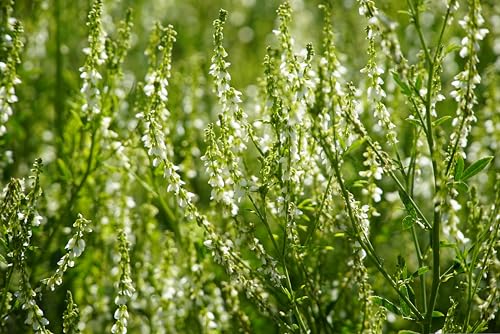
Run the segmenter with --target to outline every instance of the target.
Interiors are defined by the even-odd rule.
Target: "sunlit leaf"
[[[465,169],[460,179],[464,181],[472,177],[480,172],[491,162],[494,157],[492,156],[487,156],[475,162]]]

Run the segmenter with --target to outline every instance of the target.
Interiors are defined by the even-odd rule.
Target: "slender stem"
[[[417,151],[416,147],[420,131],[419,129],[415,129],[414,132],[410,163],[409,163],[407,176],[407,182],[406,187],[408,190],[410,197],[413,197],[414,186],[415,176],[415,167],[417,155]],[[422,268],[425,264],[424,260],[424,256],[421,249],[415,225],[411,227],[412,238],[414,243],[419,268]],[[426,283],[425,276],[421,275],[419,278],[421,292],[421,296],[423,311],[425,314],[427,310],[427,302]],[[425,133],[425,128],[423,125],[424,131]],[[422,125],[424,124],[422,121]]]
[[[473,270],[472,266],[469,270],[469,278],[468,301],[467,310],[465,320],[461,331],[467,332],[468,327],[470,319],[472,303],[472,298],[476,293],[483,275],[487,268],[487,263],[491,257],[496,239],[494,236],[498,235],[500,228],[500,221],[498,218],[495,225],[492,230],[487,229],[486,235],[491,236],[489,244],[486,253],[483,257],[483,261],[478,267],[481,268],[480,273],[476,276],[476,281],[472,285],[472,274]],[[489,221],[494,221],[498,214],[498,208],[500,204],[500,186],[497,191],[495,203],[494,208],[491,213]],[[472,264],[476,261],[471,261]]]
[[[426,136],[430,135],[428,133],[428,130],[421,114],[416,103],[412,97],[410,97],[410,100],[420,121],[425,134]]]
[[[476,261],[477,255],[477,251],[473,252],[475,253],[472,261],[471,262],[472,266],[466,270],[468,270],[467,275],[468,286],[467,289],[467,308],[465,317],[462,329],[465,332],[467,332],[468,326],[470,319],[471,309],[472,305],[473,287],[473,272],[474,268],[472,267],[473,265]]]
[[[387,173],[393,180],[400,191],[406,195],[411,204],[414,208],[417,214],[422,221],[426,229],[432,229],[431,225],[419,207],[416,203],[413,198],[408,192],[399,179],[392,170],[388,170]],[[378,149],[376,145],[367,137],[367,143],[373,150],[381,162],[386,160]]]
[[[308,333],[308,329],[306,325],[305,324],[299,309],[298,310],[297,304],[295,299],[295,295],[291,282],[288,270],[286,266],[285,260],[283,257],[283,267],[285,274],[286,281],[289,292],[291,296],[290,301],[291,301],[293,306],[293,310],[297,319],[299,323],[300,328],[304,333]]]
[[[266,210],[264,205],[264,209],[262,213],[261,212],[258,208],[255,201],[252,196],[248,193],[248,198],[249,198],[259,218],[264,225],[268,234],[268,235],[272,242],[273,246],[275,250],[278,255],[280,254],[279,248],[277,244],[271,229],[267,220]],[[263,203],[265,203],[265,197],[263,194]]]
[[[55,0],[54,6],[55,32],[55,60],[56,70],[54,92],[54,126],[59,141],[57,146],[61,152],[62,150],[61,146],[64,142],[63,136],[64,134],[64,106],[65,96],[63,72],[63,57],[61,49],[62,48],[61,31],[63,25],[61,21],[61,12],[62,8],[61,4],[61,0]]]
[[[398,188],[398,190],[405,194],[408,199],[415,210],[417,215],[421,220],[426,229],[430,230],[432,227],[431,225],[413,198],[408,192],[399,179],[395,174],[393,170],[389,169],[386,172],[393,180]],[[372,149],[375,153],[380,161],[388,164],[386,159],[382,153],[386,153],[383,151],[381,152],[378,147],[369,137],[362,133],[367,143]],[[357,125],[350,115],[346,115],[348,121],[356,127]]]
[[[303,246],[307,247],[307,246],[312,239],[313,235],[316,230],[319,223],[319,220],[321,216],[324,206],[327,197],[332,183],[333,175],[331,175],[328,180],[328,182],[319,208],[316,214],[316,216],[313,225],[309,230],[306,239]]]
[[[447,164],[445,173],[448,175],[451,169],[452,163],[453,163],[455,154],[456,154],[460,139],[460,135],[465,125],[466,121],[467,115],[471,110],[467,107],[466,108],[465,113],[462,118],[459,126],[459,130],[456,133],[458,134],[455,141],[451,152],[448,159],[449,159]],[[470,65],[472,61],[472,58],[469,58],[469,63],[468,68],[469,66],[467,81],[467,87],[465,95],[466,97],[470,96],[472,76],[472,72],[470,68]],[[469,105],[469,101],[466,101],[466,106]],[[470,49],[469,52],[473,52]]]
[[[427,60],[429,67],[432,63],[432,62],[430,54],[428,49],[426,45],[425,39],[421,30],[420,25],[419,17],[418,8],[415,8],[412,3],[411,0],[407,0],[407,3],[411,13],[414,25],[416,26],[417,30],[418,37],[424,51],[426,62]]]
[[[313,289],[316,285],[310,275],[303,261],[299,257],[298,262],[299,265],[307,283],[306,286],[309,291],[309,296],[316,304],[318,310],[319,316],[316,320],[317,323],[321,322],[324,327],[328,328],[328,332],[333,332],[334,329],[331,324],[327,321],[327,317],[323,310],[321,300],[320,302],[319,296],[318,289]],[[317,333],[318,331],[317,329],[312,333]],[[315,325],[313,321],[311,325]]]
[[[80,181],[72,191],[70,199],[68,203],[68,209],[71,210],[75,200],[76,200],[79,193],[85,184],[87,179],[90,175],[91,173],[96,143],[97,131],[93,131],[91,138],[91,143],[90,150],[89,154],[87,158],[87,163],[85,171]]]
[[[0,307],[0,317],[4,318],[3,317],[4,308],[7,296],[8,291],[12,277],[14,269],[14,265],[11,265],[8,269],[6,275],[6,277],[4,283],[5,285],[3,290],[1,302]]]
[[[431,294],[429,299],[425,322],[427,323],[426,333],[429,333],[431,331],[432,321],[432,313],[433,313],[441,280],[440,279],[441,274],[440,273],[440,222],[441,218],[440,211],[435,211],[434,214],[435,214],[434,225],[432,231],[432,253],[433,257],[432,278]]]
[[[95,149],[96,144],[97,140],[97,130],[93,130],[91,137],[91,145],[89,154],[87,158],[87,162],[85,171],[83,176],[78,184],[73,184],[73,188],[70,195],[70,198],[67,203],[65,208],[63,218],[62,216],[61,220],[63,224],[67,224],[66,220],[70,219],[73,206],[76,201],[78,197],[79,193],[85,184],[87,179],[93,171],[97,168],[96,166],[92,167],[94,159]],[[58,240],[58,235],[62,229],[57,227],[60,225],[56,225],[55,227],[49,235],[42,248],[43,249],[49,249],[53,241]],[[38,266],[34,269],[41,268],[42,267]]]
[[[256,204],[253,198],[249,194],[248,197],[252,203],[255,210],[260,219],[263,223],[267,231],[272,242],[273,246],[279,255],[281,255],[281,261],[282,265],[285,275],[287,286],[291,295],[291,301],[293,306],[293,310],[299,322],[300,328],[306,333],[309,331],[303,320],[300,311],[297,306],[293,289],[291,282],[286,264],[286,258],[285,260],[286,255],[283,249],[283,253],[281,253],[268,223],[265,215],[265,211],[261,213]],[[263,197],[263,201],[265,204],[265,200]]]
[[[334,170],[335,175],[341,189],[341,192],[347,209],[351,224],[355,232],[355,236],[362,248],[366,252],[368,257],[373,261],[378,270],[398,295],[409,307],[417,318],[419,320],[425,320],[418,309],[408,297],[400,291],[396,283],[382,265],[382,261],[378,257],[371,243],[365,234],[360,231],[351,205],[349,199],[349,193],[346,188],[342,178],[338,162],[338,158],[332,155],[323,138],[318,138],[319,142],[323,149]]]
[[[415,226],[412,226],[412,236],[416,251],[418,263],[419,268],[422,268],[424,265],[424,259],[419,243],[418,237],[417,235]],[[422,274],[419,278],[420,283],[421,287],[421,294],[423,310],[424,314],[427,310],[427,302],[426,285],[425,278]]]
[[[152,167],[150,168],[151,176],[151,181],[152,185],[160,203],[161,208],[167,216],[168,220],[167,224],[171,229],[177,237],[178,241],[182,243],[182,239],[179,227],[177,223],[176,215],[172,211],[170,207],[166,202],[163,196],[161,195],[158,183],[154,173],[154,168]],[[149,166],[153,166],[151,161]],[[152,161],[151,157],[148,158]]]
[[[432,167],[434,183],[434,197],[439,197],[441,193],[440,176],[437,162],[439,158],[435,149],[434,135],[432,125],[431,115],[432,109],[432,94],[435,66],[440,53],[440,46],[444,33],[451,11],[451,6],[448,7],[438,40],[438,44],[433,57],[431,57],[425,41],[419,21],[419,16],[418,9],[414,8],[410,0],[407,1],[420,42],[425,54],[428,69],[427,91],[425,105],[427,131],[426,136],[432,163]],[[432,326],[432,315],[436,303],[440,282],[440,243],[441,215],[442,199],[436,198],[434,205],[434,218],[431,232],[432,262],[432,280],[431,293],[425,318],[424,333],[430,333]],[[450,170],[448,165],[446,173]]]

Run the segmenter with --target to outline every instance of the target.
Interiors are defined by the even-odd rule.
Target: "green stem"
[[[387,168],[386,172],[393,180],[400,191],[407,196],[406,197],[415,210],[418,217],[421,219],[425,229],[429,230],[433,227],[431,225],[413,198],[408,192],[391,168]],[[390,166],[390,164],[384,156],[385,152],[378,149],[379,146],[374,143],[365,133],[360,133],[361,136],[363,136],[369,146],[370,146],[377,156],[378,159],[383,163]],[[356,128],[358,125],[352,118],[348,113],[346,116],[348,121]]]
[[[417,256],[418,264],[419,268],[422,268],[424,265],[424,259],[419,243],[418,237],[417,235],[415,226],[413,225],[411,229],[413,241],[414,243]],[[424,275],[420,275],[419,279],[421,287],[421,294],[422,304],[424,312],[425,313],[427,309],[427,305],[426,284]]]
[[[281,261],[285,275],[287,286],[289,290],[291,296],[291,300],[293,307],[293,311],[295,314],[299,323],[301,330],[307,333],[308,329],[303,320],[300,311],[297,306],[293,289],[291,282],[286,264],[285,254],[280,252],[279,249],[269,225],[265,213],[261,213],[252,197],[248,195],[249,198],[252,203],[255,210],[260,219],[263,223],[273,244],[273,246],[279,255],[281,255]],[[263,202],[265,203],[265,198],[263,198]]]
[[[6,275],[6,277],[4,283],[5,285],[3,290],[1,302],[0,307],[0,318],[3,318],[4,316],[3,314],[6,300],[8,291],[12,277],[14,269],[14,265],[11,265],[8,269]]]
[[[59,233],[63,230],[59,226],[66,226],[67,222],[72,216],[72,212],[73,206],[76,201],[81,190],[84,186],[88,177],[89,177],[92,172],[96,170],[97,166],[92,167],[94,159],[95,148],[96,144],[97,130],[93,130],[91,137],[91,145],[89,154],[87,158],[87,162],[85,171],[83,176],[78,184],[73,184],[73,188],[70,195],[70,199],[68,201],[64,210],[64,214],[61,218],[62,225],[56,225],[55,227],[49,235],[42,248],[42,249],[49,250],[53,241],[58,240]],[[41,268],[41,266],[38,266],[34,269]]]
[[[182,242],[180,230],[178,225],[176,222],[176,217],[169,206],[165,201],[164,197],[161,195],[159,187],[154,172],[154,168],[150,157],[149,156],[150,162],[149,166],[151,166],[150,170],[151,176],[151,183],[158,199],[160,203],[161,208],[168,219],[167,225],[174,233],[178,242]]]
[[[323,196],[320,206],[316,214],[316,216],[313,225],[308,231],[308,233],[306,239],[304,243],[304,247],[307,247],[311,240],[316,230],[319,223],[319,220],[321,216],[328,194],[329,193],[333,178],[333,175],[331,175],[328,180],[328,182],[325,190]]]
[[[433,229],[431,230],[432,236],[432,256],[433,254],[432,281],[431,292],[428,304],[427,312],[425,318],[426,327],[424,333],[430,333],[432,325],[432,314],[434,310],[437,298],[440,282],[440,226],[441,226],[440,222],[441,216],[439,210],[434,212],[435,216]]]
[[[480,272],[477,276],[476,281],[472,285],[472,276],[473,268],[471,267],[468,274],[469,279],[468,300],[467,310],[465,320],[461,331],[467,332],[468,327],[470,319],[472,304],[472,297],[476,294],[479,287],[480,280],[482,279],[483,275],[487,268],[487,263],[490,258],[493,251],[496,239],[495,237],[498,233],[500,229],[500,220],[496,219],[496,224],[492,230],[487,229],[486,235],[490,237],[488,248],[486,253],[483,258],[483,260],[479,267],[481,268]],[[498,214],[498,208],[500,204],[500,186],[498,188],[496,196],[494,209],[492,210],[489,221],[494,221]],[[476,261],[471,261],[472,264]]]
[[[393,180],[400,191],[405,194],[408,199],[415,210],[417,214],[421,220],[427,230],[433,228],[419,207],[416,203],[413,198],[408,192],[399,179],[392,170],[388,170],[387,173]],[[373,150],[381,162],[383,162],[386,160],[376,146],[367,136],[366,140],[368,144]]]
[[[421,30],[420,25],[419,17],[418,8],[415,8],[411,2],[411,0],[407,0],[407,2],[413,21],[414,25],[415,25],[419,40],[421,44],[424,51],[425,57],[426,60],[429,66],[432,64],[432,60],[428,49],[426,45],[425,39]]]
[[[61,19],[61,0],[55,0],[54,7],[55,33],[55,63],[56,67],[55,69],[56,75],[55,75],[54,98],[54,126],[59,141],[58,146],[61,152],[63,147],[60,147],[64,141],[63,137],[64,133],[64,108],[65,96],[63,72],[63,57],[61,49],[62,47],[62,41],[61,30],[63,26]]]
[[[417,149],[416,147],[420,131],[419,129],[414,129],[413,142],[410,163],[408,167],[408,174],[406,187],[410,196],[413,197],[414,193],[415,172],[417,153]],[[414,224],[411,228],[412,237],[417,257],[418,265],[421,269],[425,264],[424,260],[424,256],[421,249],[415,225]],[[426,284],[425,275],[420,275],[419,279],[421,291],[421,297],[423,312],[426,313],[427,309],[427,301]],[[425,133],[425,127],[423,127],[424,131]]]
[[[354,214],[353,209],[348,198],[350,197],[342,178],[340,169],[336,155],[332,155],[323,138],[317,138],[333,168],[337,181],[339,184],[341,191],[348,213],[351,224],[355,233],[355,237],[360,244],[362,248],[375,265],[378,270],[398,295],[409,307],[417,318],[419,320],[425,320],[418,309],[408,297],[400,291],[396,283],[382,265],[382,261],[378,257],[371,243],[365,234],[360,231],[358,227],[359,223]],[[337,142],[335,138],[333,142]]]
[[[432,59],[426,44],[419,21],[419,14],[410,1],[407,1],[421,45],[424,50],[426,60],[428,68],[427,91],[425,103],[426,121],[426,137],[431,158],[434,183],[434,197],[440,196],[441,190],[438,166],[437,162],[439,158],[435,149],[434,135],[432,125],[431,115],[432,103],[432,88],[434,77],[435,65],[438,59],[440,52],[440,46],[451,11],[451,6],[449,6],[441,29],[438,41],[438,45]],[[442,199],[438,198],[434,204],[434,216],[431,234],[431,242],[433,263],[432,270],[432,281],[431,292],[425,319],[424,333],[430,333],[432,326],[432,315],[436,303],[440,282],[440,239]],[[448,165],[446,173],[450,170]]]
[[[308,333],[309,331],[302,318],[300,311],[297,306],[295,295],[291,282],[288,270],[286,266],[286,262],[284,257],[282,260],[283,264],[283,269],[284,269],[287,286],[289,290],[290,296],[290,300],[292,304],[292,308],[295,315],[299,323],[300,328],[302,333]]]
[[[271,240],[274,248],[278,256],[280,253],[279,248],[277,244],[271,229],[267,220],[266,209],[265,211],[265,206],[264,204],[264,209],[262,213],[261,213],[256,204],[256,203],[253,198],[250,194],[248,194],[248,198],[249,198],[259,218],[265,227],[269,237]],[[265,203],[265,195],[263,195],[263,203]]]

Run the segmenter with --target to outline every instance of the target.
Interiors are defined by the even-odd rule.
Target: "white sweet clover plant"
[[[233,4],[230,13],[222,9],[214,21],[211,51],[190,55],[204,44],[190,34],[206,23],[189,15],[198,7],[154,0],[130,4],[135,10],[124,10],[122,3],[96,0],[86,9],[54,0],[53,13],[47,2],[35,2],[29,9],[37,16],[30,19],[23,4],[6,1],[0,3],[0,163],[0,332],[69,333],[209,333],[242,332],[324,333],[443,332],[482,332],[498,328],[500,201],[497,150],[499,136],[498,89],[500,9],[478,0],[430,2],[408,0],[396,16],[393,1],[384,4],[371,0],[321,4],[319,12],[304,1],[285,1],[277,7],[276,29],[263,31],[252,22],[264,25],[264,12],[250,16],[261,4],[252,0]],[[234,41],[259,46],[266,35],[258,78],[248,85],[245,75],[256,76],[247,48],[243,57]],[[149,40],[143,37],[151,26],[151,15],[171,24],[153,23]],[[85,26],[75,23],[88,10]],[[31,175],[24,180],[13,175]]]

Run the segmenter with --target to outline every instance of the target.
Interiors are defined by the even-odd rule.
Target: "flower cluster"
[[[231,215],[235,216],[239,210],[238,206],[244,196],[246,184],[240,171],[242,163],[240,153],[246,149],[248,138],[248,129],[247,116],[240,106],[242,93],[231,86],[231,77],[228,71],[230,63],[225,60],[227,53],[223,46],[223,28],[227,15],[227,11],[221,10],[218,19],[213,22],[215,30],[213,35],[215,47],[209,74],[214,78],[215,91],[221,106],[221,111],[219,115],[217,124],[220,129],[220,136],[216,138],[212,127],[208,127],[206,137],[208,145],[207,152],[203,158],[210,177],[210,184],[213,188],[212,197],[216,202],[221,202],[230,208]]]
[[[368,19],[368,24],[366,29],[368,42],[368,63],[361,71],[362,73],[366,73],[370,80],[369,86],[367,92],[368,98],[376,103],[374,113],[375,118],[378,120],[378,125],[382,127],[386,132],[386,136],[390,144],[395,144],[398,142],[397,135],[395,130],[396,126],[392,121],[388,110],[383,101],[386,97],[386,93],[383,86],[384,82],[382,76],[385,72],[384,68],[377,64],[376,38],[380,35],[379,24],[378,10],[375,6],[374,2],[370,0],[359,0],[360,6],[359,11],[360,15],[365,15]]]
[[[163,127],[169,114],[165,103],[168,96],[167,86],[170,75],[171,53],[176,33],[170,25],[167,29],[157,29],[153,34],[152,43],[159,42],[159,46],[149,48],[148,52],[154,63],[156,59],[155,54],[157,48],[164,52],[158,70],[153,70],[154,76],[149,75],[144,90],[145,95],[149,98],[146,111],[138,113],[137,117],[144,120],[145,133],[141,138],[149,156],[153,159],[153,166],[163,165],[163,176],[168,182],[167,191],[175,195],[178,206],[182,209],[185,216],[188,220],[194,220],[205,230],[206,236],[205,246],[210,250],[216,262],[222,265],[228,274],[234,277],[248,294],[262,301],[262,296],[260,284],[251,284],[245,274],[244,265],[233,245],[232,240],[223,240],[206,217],[199,212],[193,201],[194,194],[186,190],[179,174],[179,167],[172,163],[167,152],[167,145]]]
[[[168,134],[168,129],[166,123],[170,114],[166,104],[168,100],[168,83],[171,73],[171,55],[176,33],[172,26],[165,28],[157,24],[153,33],[151,43],[153,45],[147,54],[151,57],[152,66],[156,66],[156,52],[161,52],[162,56],[158,68],[151,67],[146,76],[143,88],[143,92],[148,101],[146,109],[136,114],[137,118],[143,120],[144,133],[141,139],[148,154],[153,160],[153,166],[158,167],[160,163],[165,162],[165,167],[164,177],[173,177],[173,182],[169,183],[169,189],[178,192],[179,188],[183,183],[178,176],[177,172],[179,168],[168,161],[169,157],[169,152],[167,146],[166,138]]]
[[[0,215],[4,223],[3,232],[6,238],[5,243],[7,247],[7,259],[9,269],[6,284],[7,288],[11,283],[12,276],[16,270],[20,278],[19,286],[14,294],[17,298],[22,309],[27,312],[25,323],[33,328],[36,333],[51,333],[45,328],[49,323],[43,312],[37,303],[37,294],[32,287],[30,280],[30,271],[28,265],[29,254],[28,253],[32,245],[33,228],[40,224],[41,217],[37,212],[37,205],[42,193],[40,182],[40,175],[43,162],[39,159],[34,163],[30,177],[29,188],[25,187],[24,183],[17,179],[13,179],[6,188],[2,206],[0,210]],[[4,305],[0,305],[0,313],[3,311]]]
[[[43,312],[37,304],[36,299],[37,294],[33,290],[30,286],[26,275],[23,275],[23,290],[16,296],[22,305],[22,309],[26,311],[27,313],[25,324],[31,326],[35,334],[49,334],[51,333],[46,327],[49,323]]]
[[[194,194],[186,190],[183,186],[185,183],[181,178],[179,174],[179,167],[172,162],[169,157],[169,149],[167,145],[168,134],[167,121],[170,114],[166,104],[168,97],[168,80],[171,74],[171,61],[173,44],[175,41],[176,32],[170,24],[166,29],[157,23],[155,31],[152,33],[151,44],[147,52],[151,59],[152,65],[146,77],[146,84],[143,89],[144,95],[149,99],[145,110],[136,114],[136,117],[143,120],[144,132],[141,138],[144,146],[147,150],[147,154],[151,157],[153,166],[156,167],[162,164],[163,170],[163,177],[168,181],[167,191],[173,193],[176,197],[181,208],[185,208],[189,219],[195,218],[196,209],[193,204]],[[156,69],[156,52],[160,52],[162,56]]]
[[[127,330],[129,314],[128,313],[127,303],[131,298],[135,291],[135,289],[130,273],[129,243],[126,235],[123,229],[121,229],[118,234],[120,260],[119,261],[120,277],[118,285],[118,293],[114,301],[117,307],[114,316],[115,322],[111,330],[112,333],[126,334]]]
[[[63,276],[68,267],[74,267],[75,263],[75,259],[79,257],[83,252],[86,245],[84,235],[93,231],[90,227],[90,221],[86,219],[80,214],[79,214],[77,219],[73,225],[76,231],[65,246],[67,252],[57,263],[58,267],[55,273],[49,278],[43,280],[43,283],[47,285],[50,290],[55,290],[55,287],[61,285]]]
[[[16,66],[21,62],[20,58],[20,54],[23,48],[22,36],[23,34],[23,28],[20,22],[15,18],[11,16],[13,8],[14,1],[7,0],[4,8],[0,8],[3,11],[0,23],[0,55],[5,55],[5,58],[0,59],[0,137],[7,133],[6,124],[13,113],[12,105],[19,100],[14,87],[22,82],[16,72]]]
[[[279,50],[269,49],[265,62],[266,92],[268,101],[266,111],[270,112],[270,122],[275,139],[269,157],[276,155],[277,160],[275,163],[278,191],[275,204],[274,211],[280,218],[284,218],[286,229],[286,238],[297,239],[296,220],[301,217],[302,213],[296,206],[297,197],[302,193],[301,186],[304,182],[312,183],[318,167],[310,153],[310,149],[314,146],[312,137],[306,135],[312,126],[311,120],[307,116],[307,108],[314,103],[315,96],[314,92],[317,82],[317,74],[312,68],[312,63],[314,52],[312,46],[308,45],[297,55],[293,53],[294,39],[290,36],[289,27],[292,12],[290,2],[285,2],[278,9],[279,29],[273,30],[279,41]]]
[[[232,216],[237,216],[239,209],[238,203],[243,196],[243,192],[242,191],[235,195],[235,190],[233,175],[241,180],[235,182],[243,182],[242,176],[238,169],[229,169],[227,166],[227,160],[231,159],[233,163],[235,157],[232,151],[228,150],[227,144],[221,143],[225,152],[229,155],[224,159],[224,154],[218,146],[217,139],[214,132],[213,124],[210,124],[205,131],[206,135],[207,149],[206,153],[201,158],[204,163],[209,176],[209,183],[212,188],[210,199],[223,204],[229,208]]]
[[[77,334],[81,332],[78,327],[79,315],[79,310],[77,304],[73,302],[73,297],[70,291],[67,291],[66,297],[66,301],[67,307],[63,314],[63,333],[68,334]]]
[[[237,247],[231,239],[226,238],[215,231],[212,225],[205,218],[200,216],[199,219],[200,223],[204,228],[206,232],[206,238],[203,243],[206,248],[210,250],[212,256],[216,262],[224,267],[231,279],[231,283],[235,285],[239,290],[243,291],[249,299],[253,300],[261,307],[263,312],[271,315],[275,313],[269,306],[268,301],[269,295],[265,292],[264,283],[260,278],[256,277],[249,266],[238,251]],[[276,273],[275,263],[271,263],[262,265],[262,268],[269,268],[274,273]],[[279,286],[280,274],[275,274],[276,279],[274,283]]]
[[[371,147],[368,147],[366,151],[362,154],[366,158],[362,165],[366,165],[369,169],[364,171],[360,171],[359,174],[362,177],[368,179],[368,187],[363,189],[363,194],[367,195],[375,202],[381,202],[382,189],[376,186],[375,180],[382,180],[383,169],[379,164],[377,155]]]
[[[346,72],[346,68],[339,61],[336,48],[334,41],[333,24],[331,18],[331,8],[327,5],[321,5],[324,13],[323,45],[324,53],[319,62],[319,80],[317,92],[317,96],[315,100],[317,107],[316,111],[322,121],[320,126],[322,131],[328,131],[329,127],[333,123],[339,135],[345,142],[347,147],[352,143],[354,135],[348,128],[345,123],[346,118],[343,114],[342,106],[343,104],[341,100],[345,97],[346,93],[343,86],[343,76]],[[331,110],[334,110],[334,114],[332,115]]]
[[[103,29],[101,19],[103,8],[102,0],[95,0],[89,13],[88,18],[87,25],[89,29],[89,35],[88,40],[89,46],[82,50],[87,56],[84,66],[80,68],[80,78],[84,81],[80,90],[84,100],[82,107],[83,116],[93,119],[102,112],[101,99],[101,91],[100,84],[102,76],[98,69],[100,65],[104,64],[108,57],[105,48],[106,35]]]
[[[471,130],[472,124],[477,121],[473,108],[478,102],[475,93],[475,89],[481,80],[477,67],[479,60],[477,54],[480,47],[480,43],[485,37],[489,30],[481,27],[484,25],[480,1],[472,0],[469,3],[469,12],[463,19],[459,21],[459,25],[465,30],[466,35],[461,41],[460,57],[466,58],[465,69],[456,75],[451,85],[455,88],[450,94],[458,104],[457,114],[452,123],[456,130],[451,135],[452,152],[451,159],[456,152],[465,158],[464,148],[468,145],[468,136]]]
[[[17,264],[21,269],[26,265],[27,255],[33,232],[33,228],[39,226],[43,218],[37,213],[37,203],[42,194],[40,183],[40,175],[43,162],[39,159],[35,161],[32,169],[32,173],[29,177],[30,181],[28,194],[23,193],[27,191],[24,180],[13,179],[5,189],[4,205],[1,211],[1,216],[5,224],[5,228],[4,232],[7,238],[8,247],[12,249],[8,253],[8,259],[11,265]]]

